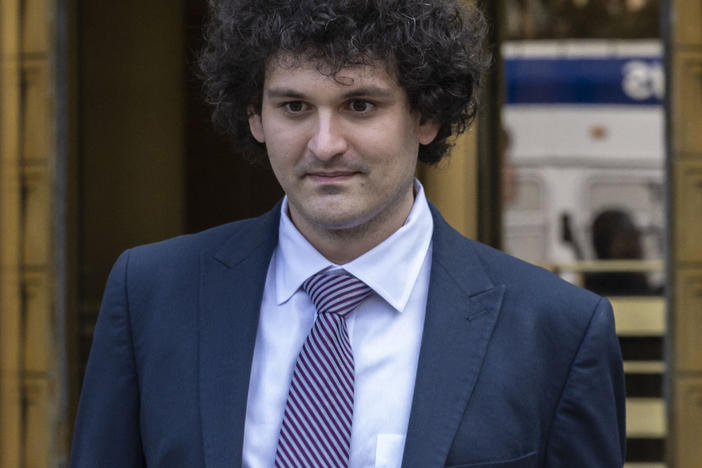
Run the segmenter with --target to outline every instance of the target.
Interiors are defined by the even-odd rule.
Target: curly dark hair
[[[460,6],[457,0],[209,0],[210,17],[206,30],[207,43],[199,57],[200,71],[205,84],[206,101],[214,106],[213,120],[233,136],[250,160],[265,157],[265,147],[250,136],[248,114],[251,108],[260,110],[265,72],[269,59],[280,54],[299,60],[318,61],[320,71],[334,77],[342,68],[381,61],[393,68],[399,84],[406,90],[412,110],[419,112],[423,119],[436,120],[442,124],[434,141],[426,146],[420,145],[419,160],[429,164],[438,163],[450,147],[449,136],[463,132],[470,124],[476,113],[481,79],[490,59],[482,44],[488,27],[478,8]]]

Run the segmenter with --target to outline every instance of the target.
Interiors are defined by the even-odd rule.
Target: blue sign
[[[661,105],[664,95],[664,69],[660,57],[619,57],[617,58],[510,58],[505,60],[506,100],[508,104],[614,104],[637,105]]]

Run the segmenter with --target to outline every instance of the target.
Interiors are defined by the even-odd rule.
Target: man
[[[262,217],[130,250],[119,258],[108,280],[84,384],[74,439],[72,466],[226,467],[337,467],[613,467],[622,465],[624,441],[624,398],[621,360],[609,303],[544,271],[459,236],[428,203],[414,175],[417,160],[433,164],[445,155],[449,135],[463,130],[475,113],[477,88],[485,61],[481,46],[485,25],[477,10],[462,10],[454,0],[239,0],[215,3],[201,64],[217,119],[227,127],[250,157],[265,154],[287,197]]]

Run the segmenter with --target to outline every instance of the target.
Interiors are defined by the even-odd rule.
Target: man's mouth
[[[359,172],[353,171],[343,170],[345,171],[323,171],[311,172],[307,173],[307,177],[317,182],[326,183],[341,182],[347,180],[351,178]]]

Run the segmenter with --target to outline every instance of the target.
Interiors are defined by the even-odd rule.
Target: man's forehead
[[[270,58],[266,64],[265,73],[267,79],[273,74],[284,73],[297,70],[315,71],[323,78],[332,79],[341,85],[352,86],[355,82],[354,78],[366,78],[381,77],[395,84],[398,83],[394,63],[390,61],[364,57],[360,57],[341,63],[333,63],[322,58],[318,58],[310,54],[277,53]]]

